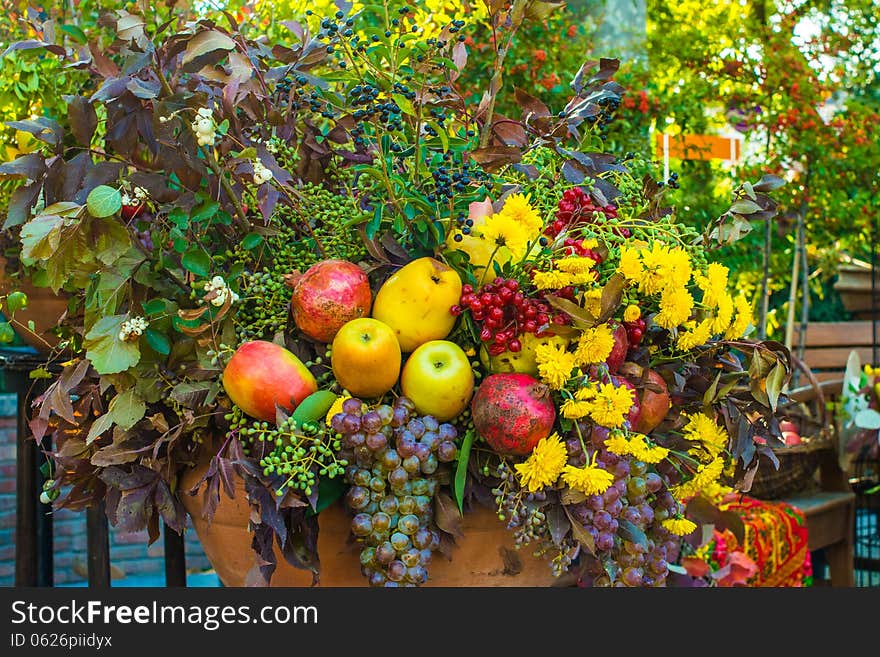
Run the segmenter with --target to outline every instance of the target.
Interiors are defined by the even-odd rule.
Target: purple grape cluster
[[[668,562],[676,557],[679,541],[662,526],[662,521],[679,511],[679,505],[668,490],[663,476],[654,471],[649,471],[649,465],[631,456],[622,457],[606,450],[604,444],[608,432],[592,430],[592,439],[585,454],[579,440],[567,442],[571,462],[582,464],[596,452],[596,465],[614,474],[614,482],[602,495],[588,495],[584,501],[568,505],[569,514],[574,522],[578,522],[594,541],[595,555],[581,553],[585,568],[584,585],[601,586],[663,586],[668,572]],[[645,535],[645,540],[630,540],[635,532]]]
[[[436,474],[441,463],[453,461],[457,456],[456,445],[457,431],[453,425],[439,422],[431,415],[420,416],[409,399],[399,396],[392,405],[383,404],[372,408],[356,397],[343,402],[342,411],[331,418],[331,426],[341,437],[341,449],[350,463],[345,472],[345,479],[350,486],[345,497],[346,504],[355,514],[351,524],[352,535],[363,544],[360,556],[362,571],[371,585],[379,587],[416,586],[426,583],[428,576],[427,569],[432,553],[439,545],[439,537],[433,527],[433,499],[439,485]]]

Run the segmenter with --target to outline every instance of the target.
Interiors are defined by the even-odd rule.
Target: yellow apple
[[[525,333],[520,338],[522,349],[518,352],[505,351],[496,356],[490,356],[485,346],[480,347],[480,360],[490,373],[523,373],[538,377],[538,366],[535,353],[536,347],[552,343],[566,348],[571,340],[567,337],[551,334],[539,338],[530,333]]]
[[[402,359],[400,346],[393,330],[385,324],[373,318],[358,318],[348,322],[340,328],[333,340],[331,350],[331,366],[335,377],[341,386],[354,396],[369,398],[379,397],[390,390],[398,380]]]
[[[474,389],[474,377],[470,361],[462,349],[455,343],[443,340],[432,340],[421,345],[413,351],[405,363],[400,380],[402,394],[411,400],[420,414],[433,416],[440,422],[448,421],[456,417],[467,407]]]
[[[459,275],[447,265],[431,257],[423,257],[409,263],[396,272],[381,286],[374,300],[372,317],[390,326],[397,337],[402,351],[408,354],[425,342],[446,338],[452,330],[456,319],[449,309],[460,301],[462,284]]]

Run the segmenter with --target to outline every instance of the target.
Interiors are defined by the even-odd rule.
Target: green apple
[[[421,345],[414,350],[405,363],[400,379],[401,390],[404,396],[411,400],[420,414],[434,416],[437,420],[442,422],[451,420],[461,413],[469,403],[474,389],[474,375],[469,359],[461,348],[453,342],[442,340],[432,340]]]

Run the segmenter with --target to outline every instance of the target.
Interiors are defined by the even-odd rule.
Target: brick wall
[[[15,515],[16,405],[14,395],[1,394],[0,399],[0,586],[14,585],[15,533]],[[86,560],[87,546],[85,514],[62,509],[54,513],[54,578],[56,584],[70,584],[84,581],[86,577]],[[113,577],[117,579],[127,576],[151,576],[164,577],[163,543],[161,539],[148,548],[146,532],[122,533],[111,527],[110,550]],[[194,532],[191,528],[186,534],[186,557],[188,571],[199,571],[211,568]]]

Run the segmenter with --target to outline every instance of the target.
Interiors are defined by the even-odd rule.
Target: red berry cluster
[[[640,317],[632,322],[624,322],[623,324],[626,330],[627,336],[630,346],[637,346],[642,340],[646,327],[646,323],[644,319]]]
[[[598,205],[586,191],[579,187],[573,187],[565,191],[558,203],[558,208],[555,214],[556,218],[545,230],[545,234],[554,238],[565,229],[580,222],[590,222],[598,211],[609,219],[617,218],[617,208],[611,204],[604,206]],[[631,233],[628,229],[622,227],[619,231],[623,237],[630,237]]]
[[[474,320],[481,323],[480,340],[484,342],[490,355],[495,356],[507,350],[516,353],[523,348],[518,336],[531,332],[539,337],[545,334],[547,327],[551,324],[568,324],[570,320],[565,313],[554,312],[545,300],[528,297],[520,290],[518,280],[497,277],[492,283],[486,285],[475,291],[471,285],[463,285],[459,304],[451,307],[452,314],[457,316],[469,310]]]
[[[585,240],[579,240],[568,237],[564,239],[563,246],[563,253],[567,256],[578,256],[591,258],[598,264],[602,263],[603,259],[601,255],[595,251],[584,246]]]

